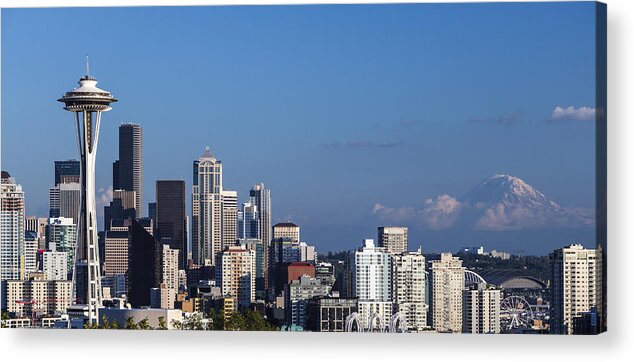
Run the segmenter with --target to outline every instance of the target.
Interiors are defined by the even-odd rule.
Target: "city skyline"
[[[26,191],[26,215],[46,215],[51,177],[54,161],[75,158],[76,146],[71,132],[60,132],[71,126],[51,101],[83,70],[83,52],[62,43],[54,52],[46,45],[48,37],[64,31],[67,17],[98,12],[109,32],[123,31],[107,24],[122,20],[136,35],[142,26],[158,31],[156,38],[166,42],[174,54],[166,54],[152,37],[146,47],[129,38],[103,49],[88,46],[93,72],[106,88],[123,99],[104,122],[97,166],[97,187],[104,195],[111,184],[111,165],[117,158],[116,134],[119,123],[139,123],[143,129],[143,205],[156,201],[153,186],[156,180],[185,180],[187,213],[191,217],[191,164],[207,145],[222,163],[225,188],[238,191],[238,204],[247,200],[249,188],[263,181],[271,191],[273,202],[272,223],[289,220],[302,226],[302,235],[320,251],[352,249],[361,237],[372,237],[378,225],[408,225],[412,249],[422,245],[424,251],[456,250],[460,246],[485,244],[487,248],[543,254],[566,242],[594,245],[594,227],[565,228],[544,234],[539,228],[508,230],[472,230],[459,224],[443,229],[432,228],[418,218],[386,219],[380,211],[419,211],[424,217],[426,200],[452,202],[491,175],[502,173],[520,177],[566,208],[594,210],[594,142],[593,109],[594,95],[593,62],[594,44],[583,42],[591,36],[594,7],[590,4],[540,4],[481,4],[474,8],[443,4],[396,6],[339,6],[247,8],[215,7],[198,9],[176,8],[169,18],[184,27],[176,33],[163,33],[154,27],[166,13],[165,8],[99,9],[9,9],[3,11],[3,48],[5,75],[4,86],[14,90],[3,97],[3,166]],[[25,103],[44,119],[36,129],[25,130]],[[532,34],[535,30],[521,25],[533,21],[544,25],[538,31],[559,30],[548,39]],[[33,142],[23,143],[18,135],[27,132]],[[25,157],[33,161],[27,169],[19,164]],[[447,44],[462,51],[462,62]],[[521,47],[508,41],[514,37],[523,39]],[[42,46],[18,47],[25,40]],[[495,26],[506,26],[508,33],[498,34]],[[187,35],[188,42],[178,43],[178,34]],[[520,62],[525,72],[518,74],[514,65]],[[488,95],[478,93],[478,86],[486,86]],[[23,17],[39,20],[34,23],[19,21]],[[142,14],[143,18],[133,25],[130,20]],[[38,79],[38,90],[27,87]],[[467,24],[458,24],[459,19],[473,19]],[[326,20],[329,29],[316,26]],[[38,52],[50,52],[50,57],[38,56]],[[261,55],[251,63],[249,54]],[[102,214],[105,198],[97,207]],[[425,33],[426,27],[442,31]],[[55,143],[49,135],[60,134]],[[488,41],[476,46],[482,36]],[[371,30],[380,23],[382,31]]]

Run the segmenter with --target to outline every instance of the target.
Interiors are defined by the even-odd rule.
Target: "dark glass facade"
[[[128,300],[132,307],[150,306],[150,288],[159,287],[162,273],[162,249],[161,245],[144,227],[139,221],[132,219],[129,229],[128,264]]]
[[[67,160],[63,161],[54,161],[55,167],[55,185],[60,184],[65,177],[68,181],[72,181],[79,182],[80,172],[80,162],[77,160]]]
[[[187,254],[187,241],[186,220],[185,197],[185,182],[180,180],[172,180],[162,181],[160,180],[156,182],[156,233],[158,239],[170,246],[170,248],[179,250],[179,269],[184,269],[186,264]]]

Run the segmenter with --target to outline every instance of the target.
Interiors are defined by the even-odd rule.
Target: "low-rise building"
[[[319,297],[318,297],[307,301],[306,308],[306,329],[311,331],[320,332],[344,332],[346,319],[349,315],[358,311],[358,302],[357,298]]]

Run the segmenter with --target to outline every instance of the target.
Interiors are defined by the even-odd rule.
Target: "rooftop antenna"
[[[86,77],[89,78],[90,78],[89,73],[89,57],[87,53],[86,56]]]

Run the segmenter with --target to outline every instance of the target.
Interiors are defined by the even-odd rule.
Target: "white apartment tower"
[[[179,256],[179,249],[172,249],[167,245],[163,245],[162,256],[163,260],[162,267],[162,283],[165,284],[165,287],[174,291],[174,295],[178,292],[179,286],[179,262],[178,264]]]
[[[384,247],[390,254],[396,254],[408,251],[408,227],[392,226],[384,226],[378,228],[378,247]]]
[[[359,311],[367,328],[369,323],[371,323],[371,316],[375,314],[379,316],[386,326],[392,315],[392,259],[389,253],[383,248],[375,246],[373,239],[365,239],[363,247],[359,249],[355,252],[354,266],[353,287],[354,293],[359,301]]]
[[[0,198],[1,202],[0,209],[0,280],[19,280],[25,278],[25,232],[24,228],[25,218],[25,200],[21,185],[18,185],[8,172],[2,171],[0,187]]]
[[[462,261],[458,257],[454,257],[451,253],[441,253],[441,260],[434,260],[431,262],[432,278],[432,295],[431,300],[432,308],[433,328],[439,332],[447,332],[460,333],[462,330],[462,293],[465,284],[464,279],[464,273],[465,269],[462,265]]]
[[[420,331],[427,327],[427,320],[428,306],[425,299],[425,286],[426,280],[425,259],[420,250],[416,252],[403,252],[393,256],[394,270],[393,276],[394,294],[394,300],[396,311],[404,314],[407,321],[408,329],[416,331]]]
[[[602,278],[601,257],[599,252],[594,249],[585,249],[582,245],[574,244],[556,250],[551,254],[552,276],[552,286],[551,327],[553,332],[557,334],[572,334],[574,327],[574,319],[585,312],[589,312],[592,307],[597,307],[597,315],[600,315],[602,286],[601,282]]]
[[[482,283],[478,283],[469,287],[468,289],[463,290],[463,319],[462,332],[476,334],[496,334],[500,333],[500,313],[501,291],[493,286]]]

